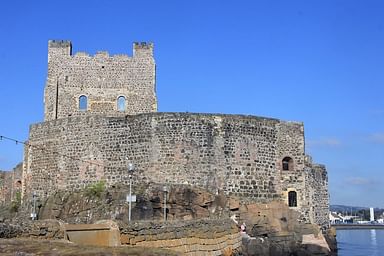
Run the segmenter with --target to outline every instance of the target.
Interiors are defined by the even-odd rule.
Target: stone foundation
[[[168,249],[183,253],[183,255],[221,255],[235,251],[240,249],[241,245],[241,236],[237,227],[230,218],[225,220],[203,220],[175,222],[161,224],[149,223],[136,223],[131,226],[121,227],[121,242],[122,244],[156,248],[161,248]]]

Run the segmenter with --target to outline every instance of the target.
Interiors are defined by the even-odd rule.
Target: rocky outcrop
[[[336,255],[337,253],[337,246],[336,233],[336,229],[334,227],[330,227],[324,234],[324,236],[326,240],[328,245],[329,245],[331,251]]]
[[[133,246],[155,247],[172,249],[183,253],[192,252],[197,254],[206,255],[213,251],[216,256],[230,251],[241,250],[244,255],[330,255],[335,248],[335,235],[322,233],[319,226],[300,222],[300,214],[280,201],[275,201],[267,204],[245,203],[234,197],[228,197],[221,193],[213,194],[202,189],[184,185],[174,185],[164,194],[162,184],[145,184],[141,186],[134,186],[133,193],[137,195],[137,201],[132,204],[132,221],[128,225],[128,204],[126,203],[127,187],[112,187],[98,193],[87,190],[74,193],[64,192],[57,192],[45,201],[38,203],[39,219],[48,219],[34,222],[24,222],[22,216],[27,216],[31,209],[27,209],[19,214],[19,223],[24,223],[19,228],[14,227],[12,232],[6,231],[2,233],[16,234],[21,232],[23,236],[39,238],[62,238],[62,222],[56,220],[62,220],[71,224],[94,223],[103,219],[116,220],[120,229],[120,239],[122,244]],[[164,222],[164,195],[167,196],[166,206],[167,222]],[[240,233],[240,226],[243,222],[246,226],[246,233]]]
[[[126,198],[129,191],[128,186],[116,186],[107,189],[99,194],[91,194],[87,189],[77,192],[66,192],[58,191],[54,195],[49,197],[44,201],[39,203],[38,212],[39,219],[62,219],[69,223],[92,223],[98,220],[105,219],[117,220],[123,222],[128,222],[128,205]],[[167,193],[166,211],[168,220],[188,220],[206,218],[217,218],[221,216],[226,212],[225,217],[229,215],[228,201],[226,197],[220,193],[215,195],[202,189],[183,185],[172,185]],[[137,201],[132,204],[131,220],[162,220],[164,217],[164,193],[161,184],[144,184],[141,186],[134,185],[132,194],[137,194]],[[24,214],[25,217],[29,217],[30,208]]]
[[[13,223],[5,222],[7,223],[0,223],[0,238],[13,238],[20,237],[44,239],[64,239],[64,222],[57,220],[49,220],[27,221],[20,221],[20,220]]]
[[[268,204],[254,204],[242,205],[239,210],[240,215],[247,227],[247,234],[243,234],[243,251],[244,255],[305,255],[331,255],[332,251],[321,231],[318,225],[298,222],[298,213],[287,206],[279,202],[273,202]]]
[[[6,223],[0,223],[0,238],[13,238],[19,236],[23,233],[23,230],[21,226],[19,225],[12,224]]]

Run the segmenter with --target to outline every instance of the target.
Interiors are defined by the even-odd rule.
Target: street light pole
[[[33,198],[33,207],[32,220],[35,220],[36,218],[36,198],[37,196],[35,191],[34,191],[32,196]]]
[[[167,203],[166,205],[167,196],[168,188],[165,184],[163,187],[164,197],[164,215],[163,213],[164,217],[164,222],[166,222],[167,218]]]
[[[134,170],[134,165],[131,163],[128,164],[129,180],[129,211],[128,216],[129,214],[128,219],[130,223],[131,220],[131,212],[132,196],[132,174]]]

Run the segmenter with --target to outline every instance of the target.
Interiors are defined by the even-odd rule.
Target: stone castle
[[[204,188],[212,192],[236,196],[245,201],[265,203],[279,200],[301,213],[302,222],[328,225],[329,200],[327,174],[324,166],[312,163],[311,158],[305,154],[304,125],[299,122],[289,122],[271,118],[240,115],[186,113],[162,113],[157,111],[155,60],[153,54],[153,43],[133,43],[133,57],[125,55],[110,56],[107,52],[98,52],[93,56],[83,53],[72,54],[71,41],[48,41],[48,72],[44,95],[45,111],[45,122],[30,125],[29,144],[25,147],[22,176],[22,196],[29,199],[34,191],[42,198],[49,196],[56,190],[77,190],[103,179],[108,185],[128,182],[128,163],[134,163],[133,182],[150,182],[166,184],[187,184]]]

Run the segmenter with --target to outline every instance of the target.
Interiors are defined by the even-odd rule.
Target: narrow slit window
[[[79,110],[84,111],[88,110],[87,109],[87,96],[83,95],[82,94],[79,98]]]
[[[124,96],[119,96],[117,100],[117,103],[118,111],[124,112],[126,108],[126,100]]]
[[[288,194],[288,203],[289,207],[297,207],[297,193],[294,191],[290,191]]]

